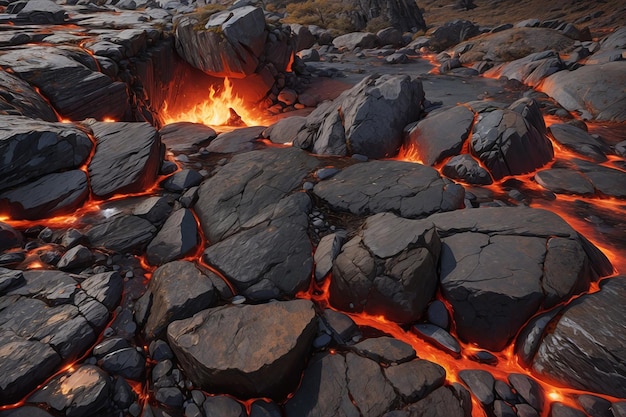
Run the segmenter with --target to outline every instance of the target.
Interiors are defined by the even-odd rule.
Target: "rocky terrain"
[[[624,215],[626,192],[626,26],[582,6],[560,17],[537,15],[495,23],[457,19],[416,28],[432,12],[406,7],[407,20],[375,33],[359,32],[337,36],[324,28],[282,23],[282,14],[244,0],[223,11],[195,2],[124,0],[111,2],[31,0],[0,3],[0,371],[0,417],[45,416],[286,416],[498,416],[626,416],[626,305],[626,247]],[[221,110],[219,123],[198,123],[197,105]],[[383,12],[403,16],[388,3]]]

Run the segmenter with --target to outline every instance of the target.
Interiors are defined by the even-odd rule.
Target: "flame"
[[[286,72],[291,73],[292,71],[293,64],[295,59],[295,54],[292,52],[290,56],[290,58],[285,70]]]
[[[171,109],[166,101],[162,114],[164,123],[168,124],[182,121],[200,123],[211,126],[221,126],[228,125],[228,122],[232,115],[230,109],[233,109],[245,124],[249,126],[264,124],[263,118],[259,115],[259,111],[251,108],[247,105],[244,99],[233,91],[233,84],[228,78],[224,78],[224,85],[220,88],[210,87],[206,101],[195,104],[190,104],[188,108]]]

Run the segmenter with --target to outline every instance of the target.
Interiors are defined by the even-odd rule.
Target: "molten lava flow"
[[[164,123],[167,124],[178,122],[191,122],[200,123],[211,126],[229,126],[228,122],[233,118],[233,111],[248,126],[264,124],[263,119],[258,110],[254,110],[248,106],[243,98],[236,94],[233,90],[233,86],[228,78],[224,78],[224,83],[222,87],[217,89],[213,87],[209,89],[207,97],[205,101],[200,103],[190,103],[184,108],[171,108],[166,102],[162,114]]]
[[[396,158],[393,159],[402,161],[418,163],[424,165],[424,163],[421,158],[418,151],[417,146],[412,141],[407,143],[403,144]]]

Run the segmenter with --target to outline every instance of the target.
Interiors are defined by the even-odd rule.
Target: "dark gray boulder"
[[[49,0],[29,0],[17,13],[17,19],[20,21],[36,24],[62,24],[67,18],[67,14],[64,8]]]
[[[600,140],[595,138],[582,129],[570,124],[552,124],[549,128],[551,134],[558,143],[575,152],[591,159],[596,162],[605,162],[607,159],[606,154],[610,152],[610,148]]]
[[[485,72],[485,76],[494,77],[498,76],[505,77],[511,80],[517,80],[529,86],[538,86],[547,77],[566,68],[558,53],[552,50],[545,51],[536,52],[504,64],[496,66]]]
[[[450,158],[441,169],[441,173],[449,178],[456,180],[460,180],[470,184],[490,185],[493,181],[489,172],[482,167],[470,154],[462,154]]]
[[[33,87],[19,78],[3,70],[0,74],[0,114],[7,115],[17,115],[27,117],[33,119],[39,119],[49,122],[56,122],[58,119],[54,111],[41,95],[37,93]]]
[[[623,275],[603,281],[599,292],[582,296],[566,306],[551,331],[546,333],[532,362],[532,368],[534,372],[578,389],[602,393],[618,397],[625,397],[626,375],[624,355],[626,343],[625,337],[619,317],[623,317],[625,306],[621,301],[626,295],[626,279]]]
[[[293,390],[298,381],[317,328],[317,319],[311,302],[306,299],[257,305],[226,306],[205,310],[188,319],[173,322],[168,327],[168,340],[186,375],[196,384],[204,389],[230,393],[240,398],[267,397],[280,400]]]
[[[166,179],[162,184],[163,188],[169,191],[174,192],[182,192],[192,187],[198,186],[202,181],[203,177],[200,173],[194,170],[188,169],[184,169],[175,173]]]
[[[237,153],[249,151],[256,149],[258,146],[255,142],[266,128],[262,126],[253,126],[236,129],[232,131],[219,134],[206,148],[208,152],[217,153]]]
[[[95,153],[89,164],[90,182],[93,194],[98,197],[105,198],[117,193],[130,193],[142,191],[153,185],[157,177],[162,158],[162,152],[160,138],[157,131],[147,123],[95,122],[89,125],[93,132],[97,142]]]
[[[198,243],[198,233],[196,220],[192,213],[189,209],[181,208],[170,215],[160,230],[147,246],[146,251],[147,261],[152,265],[161,265],[174,260],[182,258],[188,254],[195,248]]]
[[[574,170],[563,168],[551,168],[553,169],[542,170],[537,172],[534,177],[536,182],[543,187],[555,193],[560,194],[593,195],[595,191],[593,184],[582,174]]]
[[[360,355],[371,359],[376,362],[390,365],[392,364],[396,365],[402,363],[410,361],[416,358],[416,352],[410,345],[397,339],[386,336],[366,339],[354,345],[354,351]]]
[[[163,143],[167,149],[175,153],[193,153],[198,151],[202,145],[204,146],[217,136],[216,131],[210,127],[198,123],[184,122],[179,122],[166,125],[158,131]]]
[[[418,122],[408,133],[408,141],[405,145],[414,147],[421,162],[427,165],[434,165],[447,157],[459,154],[463,145],[469,134],[474,121],[474,112],[466,106],[457,106],[450,109],[435,113]]]
[[[418,417],[427,415],[430,417],[471,417],[471,403],[466,407],[467,399],[455,389],[455,386],[444,386],[435,390],[431,393],[421,400],[402,409],[400,417]],[[397,417],[396,412],[384,414],[383,417]]]
[[[16,230],[10,225],[4,222],[0,222],[0,250],[4,251],[7,249],[13,248],[21,246],[23,241],[21,233]]]
[[[480,33],[478,26],[469,21],[461,19],[457,19],[445,23],[437,28],[431,35],[429,44],[430,48],[438,52],[442,51],[461,42],[477,35]]]
[[[352,32],[338,36],[333,39],[333,46],[338,49],[341,50],[351,51],[357,48],[366,49],[373,48],[378,46],[379,40],[375,34],[368,32]]]
[[[44,122],[20,116],[10,116],[0,115],[0,151],[3,157],[0,167],[0,189],[6,189],[44,175],[59,171],[78,167],[86,161],[91,152],[93,145],[88,136],[82,131],[68,124]]]
[[[221,417],[245,417],[246,413],[245,409],[241,404],[231,397],[223,395],[218,395],[214,396],[210,396],[203,401],[202,407],[206,415]]]
[[[433,225],[421,224],[414,228],[412,222],[388,213],[373,216],[367,219],[358,235],[344,245],[333,266],[333,278],[329,289],[331,304],[345,311],[364,312],[374,315],[382,315],[391,320],[404,323],[413,322],[420,318],[435,292],[437,283],[437,267],[441,245]]]
[[[495,381],[493,377],[489,372],[482,370],[474,370],[466,369],[459,372],[459,376],[461,379],[468,387],[472,393],[483,405],[487,406],[493,403],[495,398],[494,391],[494,385]]]
[[[425,360],[417,359],[412,361],[400,364],[390,366],[384,369],[385,376],[390,382],[399,394],[405,403],[413,403],[418,401],[426,396],[430,393],[444,384],[446,373],[443,367]]]
[[[154,339],[164,334],[167,327],[172,321],[188,318],[201,311],[213,306],[216,299],[216,291],[210,278],[188,261],[174,261],[166,264],[156,269],[148,285],[148,291],[152,294],[150,312],[144,329],[144,333],[148,339]]]
[[[465,191],[461,186],[448,183],[440,177],[436,170],[419,164],[397,161],[370,161],[370,162],[353,165],[343,170],[328,180],[319,182],[314,189],[314,194],[323,199],[335,209],[341,211],[346,211],[359,215],[366,215],[389,211],[397,213],[403,217],[411,218],[422,217],[435,212],[454,210],[461,207]]]
[[[609,196],[620,198],[626,197],[626,173],[622,170],[610,168],[605,166],[592,163],[582,160],[574,159],[572,161],[578,169],[593,185],[596,190],[602,194]]]
[[[81,170],[74,170],[58,173],[49,174],[36,180],[0,194],[0,211],[7,213],[14,219],[27,219],[31,220],[51,217],[72,212],[83,204],[89,195],[88,181],[86,173]]]
[[[101,223],[94,226],[87,231],[86,235],[92,246],[99,247],[122,253],[144,248],[151,240],[155,235],[157,230],[151,223],[144,219],[133,215],[120,215],[111,218]]]
[[[303,116],[292,116],[290,117],[282,118],[264,130],[262,134],[263,137],[268,139],[274,143],[290,143],[294,141],[300,131],[304,129],[306,124],[307,118]]]

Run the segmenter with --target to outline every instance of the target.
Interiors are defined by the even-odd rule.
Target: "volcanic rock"
[[[87,231],[86,235],[92,246],[96,247],[100,247],[121,253],[124,253],[143,248],[147,245],[156,233],[156,229],[151,223],[144,219],[133,215],[118,215],[107,220],[93,227]]]
[[[351,397],[357,405],[362,416],[367,417],[372,417],[379,416],[383,413],[391,408],[396,402],[396,394],[393,387],[383,374],[381,366],[376,362],[349,352],[346,356],[346,363],[347,371],[346,376]]]
[[[49,46],[32,45],[27,48],[3,51],[0,57],[0,66],[6,69],[10,69],[16,75],[39,89],[44,96],[49,99],[52,105],[62,116],[72,120],[82,120],[92,117],[100,120],[108,117],[117,120],[123,119],[128,109],[129,99],[126,83],[114,81],[109,77],[97,71],[93,58],[86,52],[79,49],[65,49]],[[85,63],[94,63],[94,68],[87,67]]]
[[[254,219],[263,212],[271,213],[281,199],[300,186],[303,179],[319,162],[299,149],[288,148],[282,149],[270,148],[237,155],[214,175],[203,182],[198,191],[198,200],[194,208],[208,240],[214,244],[246,227],[257,225],[264,220]]]
[[[84,163],[90,154],[93,146],[88,136],[82,131],[66,124],[45,122],[18,116],[10,116],[0,115],[0,151],[3,156],[0,166],[0,189],[3,190],[49,173],[77,167]],[[37,201],[36,197],[31,196],[26,200]]]
[[[488,171],[483,168],[470,154],[462,154],[450,158],[442,168],[441,173],[449,178],[457,180],[461,180],[470,184],[481,184],[488,185],[492,183],[493,181]]]
[[[446,350],[454,355],[460,355],[461,351],[461,346],[455,338],[442,328],[431,324],[417,324],[412,328],[418,336],[432,344],[433,344]]]
[[[553,402],[551,406],[550,413],[550,417],[585,417],[588,415],[583,412],[577,409],[569,407],[557,402]]]
[[[357,48],[366,49],[373,48],[378,46],[378,39],[375,34],[367,32],[353,32],[348,34],[340,35],[333,39],[333,43],[334,47],[340,50],[343,49],[351,51]]]
[[[257,148],[255,142],[266,128],[262,126],[254,126],[250,127],[240,128],[232,131],[219,134],[206,148],[208,152],[217,153],[240,153],[253,150]]]
[[[189,318],[195,314],[212,306],[216,299],[216,291],[209,277],[195,267],[193,263],[186,261],[169,262],[155,270],[148,286],[148,290],[152,295],[152,302],[147,322],[144,328],[144,333],[148,339],[153,339],[161,335],[172,321]]]
[[[224,306],[202,311],[191,318],[173,322],[168,327],[168,337],[170,344],[186,375],[196,384],[204,389],[230,393],[240,398],[263,397],[282,399],[297,385],[305,358],[309,351],[317,329],[317,322],[312,303],[306,299],[257,305]]]
[[[81,289],[88,295],[104,305],[107,309],[112,310],[117,306],[121,298],[123,290],[123,279],[119,273],[115,272],[105,272],[103,273],[95,274],[84,280],[81,284]]]
[[[382,315],[395,322],[408,323],[419,319],[435,292],[437,281],[437,266],[441,247],[439,237],[434,229],[434,225],[420,224],[413,226],[409,220],[401,219],[390,213],[384,213],[368,218],[357,236],[344,245],[333,266],[333,278],[329,289],[331,304],[345,311],[366,312],[373,315]]]
[[[619,122],[626,121],[626,101],[620,87],[626,82],[623,60],[599,65],[589,65],[583,66],[573,71],[561,71],[545,79],[541,89],[560,103],[559,104],[569,111],[578,111],[585,119],[608,120]]]
[[[0,412],[0,417],[53,417],[51,414],[38,407],[25,405],[21,407],[7,410]]]
[[[54,2],[49,0],[30,0],[18,11],[14,9],[13,13],[17,12],[17,18],[19,21],[23,21],[35,24],[60,24],[64,22],[67,16],[65,10]]]
[[[493,377],[489,372],[481,370],[463,370],[459,372],[459,376],[478,400],[484,405],[492,404],[495,398],[494,396],[493,389],[495,381]]]
[[[417,4],[409,0],[388,1],[382,0],[359,0],[357,4],[360,6],[360,10],[363,16],[363,20],[367,22],[377,18],[381,18],[391,26],[403,32],[417,32],[421,30],[425,31],[427,27],[420,9]]]
[[[355,322],[347,315],[335,310],[327,308],[322,316],[324,323],[328,325],[329,329],[333,334],[333,337],[339,345],[343,345],[351,343],[352,341],[360,339],[360,332]]]
[[[610,152],[610,148],[606,144],[590,135],[583,130],[570,124],[552,124],[549,129],[555,140],[559,143],[579,154],[590,158],[596,162],[605,162],[607,159],[606,154]]]
[[[62,256],[57,265],[57,268],[61,270],[71,270],[83,267],[86,267],[91,265],[93,261],[93,255],[89,249],[82,245],[79,245],[74,247],[69,250]]]
[[[626,342],[620,319],[625,313],[625,306],[621,301],[626,294],[626,277],[620,276],[603,282],[599,292],[582,296],[566,306],[551,332],[546,333],[532,363],[532,369],[539,374],[561,382],[578,389],[603,393],[617,397],[625,397],[626,373],[624,355]]]
[[[318,182],[313,192],[337,210],[350,212],[359,215],[365,215],[389,211],[395,212],[406,218],[421,217],[439,211],[455,210],[463,205],[464,189],[456,184],[450,184],[443,180],[434,169],[418,164],[396,161],[372,161],[348,167],[328,180]]]
[[[471,143],[471,152],[479,158],[490,172],[495,180],[508,176],[530,172],[553,159],[553,150],[550,142],[542,131],[542,126],[529,123],[527,118],[512,110],[494,110],[485,115],[480,115],[474,127]]]
[[[59,120],[50,106],[30,85],[13,75],[5,71],[0,71],[0,113],[4,115],[15,115],[27,117],[33,119],[40,119],[49,122],[55,122]]]
[[[186,190],[191,187],[197,186],[201,183],[203,178],[201,174],[194,170],[188,169],[184,169],[175,173],[164,181],[162,185],[164,189],[174,192],[182,192]]]
[[[88,125],[92,129],[97,142],[95,154],[89,164],[89,172],[92,191],[94,195],[103,198],[109,197],[117,193],[130,193],[142,191],[153,185],[157,177],[162,158],[161,142],[158,133],[153,127],[146,123],[95,122]]]
[[[59,173],[49,174],[32,182],[0,194],[0,212],[8,213],[14,219],[41,219],[71,212],[82,205],[89,195],[87,176],[81,169]]]
[[[36,340],[30,340],[19,336],[10,330],[0,329],[0,351],[3,359],[0,363],[0,404],[6,405],[17,402],[48,378],[53,371],[61,364],[61,358],[50,345]]]
[[[81,365],[75,369],[56,377],[35,393],[29,398],[29,402],[42,403],[60,412],[64,412],[68,416],[83,417],[90,416],[110,405],[111,398],[110,394],[113,387],[108,375],[99,368],[92,365]]]
[[[429,47],[437,52],[442,51],[463,41],[479,34],[479,27],[466,20],[458,19],[446,23],[436,29],[430,36]]]
[[[304,129],[307,119],[305,116],[293,116],[281,119],[264,130],[262,134],[263,137],[268,139],[274,143],[292,143],[300,131]]]
[[[203,404],[202,404],[205,415],[220,417],[245,417],[246,413],[244,408],[241,404],[230,397],[221,395],[210,396],[204,400]]]
[[[198,151],[200,147],[205,145],[218,135],[215,130],[203,124],[187,122],[178,122],[166,125],[159,130],[159,134],[167,149],[175,153],[193,153]]]
[[[145,219],[155,225],[160,225],[168,218],[172,210],[172,202],[166,197],[161,197],[155,196],[153,197],[149,197],[144,200],[133,209],[133,213],[134,215]]]
[[[464,106],[457,106],[447,110],[438,112],[420,121],[409,132],[408,143],[416,148],[419,159],[426,165],[433,165],[447,157],[459,154],[463,144],[467,138],[474,120],[474,112]]]
[[[323,237],[320,241],[315,251],[314,257],[315,265],[315,279],[319,281],[323,280],[326,275],[331,271],[333,263],[340,251],[342,246],[346,239],[346,232],[339,232],[330,234]]]
[[[24,279],[23,273],[21,271],[13,270],[5,268],[0,267],[0,295],[4,293],[8,289],[19,284],[23,283]]]
[[[144,375],[145,365],[145,359],[142,354],[138,352],[138,350],[132,347],[128,347],[110,352],[98,361],[99,366],[106,371],[115,375],[119,375],[126,378],[138,381],[142,379]]]
[[[0,222],[0,251],[4,251],[8,249],[21,246],[22,242],[22,237],[20,233],[7,223]]]
[[[185,208],[181,208],[173,213],[166,221],[162,228],[147,246],[146,253],[148,262],[152,265],[161,265],[174,260],[182,258],[190,252],[198,243],[197,227],[196,220],[191,211]]]
[[[542,387],[534,380],[526,375],[522,374],[513,373],[508,375],[509,382],[518,394],[532,407],[540,413],[543,409],[545,400],[545,396]]]
[[[415,403],[408,406],[401,411],[396,411],[383,415],[383,417],[416,417],[428,415],[430,417],[471,417],[471,404],[466,406],[466,400],[461,394],[457,393],[454,386],[450,387],[444,386],[437,389],[428,395],[423,399]]]
[[[538,171],[535,175],[535,180],[538,184],[555,193],[562,194],[591,195],[595,193],[595,189],[589,180],[585,176],[578,172],[573,170],[562,168],[555,168]]]
[[[500,76],[513,80],[517,80],[529,86],[537,86],[547,77],[566,68],[557,52],[551,51],[545,51],[543,52],[537,52],[505,64],[497,66],[485,72],[485,76],[490,77]]]
[[[582,160],[574,159],[572,161],[580,171],[593,185],[596,190],[605,195],[621,198],[626,197],[626,174],[623,170],[614,169]]]
[[[416,352],[410,345],[391,337],[384,336],[380,337],[367,339],[354,345],[354,350],[360,355],[368,358],[379,363],[390,364],[398,364],[410,361],[416,357]]]
[[[393,365],[384,369],[385,376],[390,382],[406,403],[413,403],[420,400],[439,387],[443,386],[446,374],[445,370],[440,366],[434,363],[424,360],[417,359],[409,362],[397,365]]]

